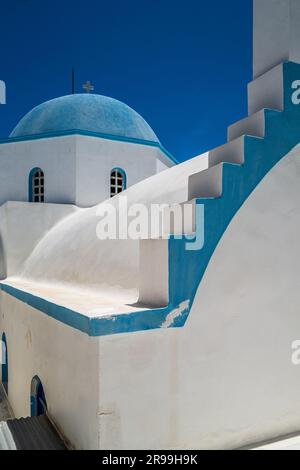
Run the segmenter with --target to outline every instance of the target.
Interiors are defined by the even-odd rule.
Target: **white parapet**
[[[149,239],[140,241],[140,270],[139,303],[154,307],[162,307],[167,305],[169,300],[169,278],[168,255],[168,239]]]

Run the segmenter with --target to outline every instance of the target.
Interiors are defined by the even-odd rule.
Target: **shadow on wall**
[[[0,280],[2,280],[6,278],[7,276],[7,266],[3,241],[1,234],[0,235]]]

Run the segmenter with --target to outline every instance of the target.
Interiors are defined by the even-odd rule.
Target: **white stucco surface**
[[[79,135],[73,135],[32,140],[25,140],[18,142],[0,143],[0,204],[10,201],[28,201],[29,195],[29,173],[34,168],[41,168],[45,175],[45,201],[49,203],[74,204],[80,207],[90,207],[97,204],[110,197],[110,174],[112,169],[119,166],[126,172],[126,183],[128,187],[175,164],[158,147]]]
[[[29,174],[32,169],[38,167],[44,171],[45,177],[45,186],[47,189],[45,195],[45,201],[51,203],[74,204],[76,199],[76,182],[75,178],[76,164],[76,137],[72,136],[54,138],[29,141],[16,142],[0,144],[0,204],[10,201],[23,201],[27,202],[29,197]]]
[[[16,274],[21,268],[26,259],[31,253],[40,240],[58,223],[63,219],[78,210],[75,206],[59,204],[47,204],[16,202],[11,201],[0,206],[0,273],[1,279]]]
[[[40,241],[19,271],[5,280],[6,283],[30,292],[59,304],[75,309],[92,317],[100,312],[104,314],[112,311],[118,313],[134,311],[137,307],[131,305],[138,301],[140,282],[147,283],[140,276],[139,240],[99,240],[96,235],[97,224],[101,218],[97,214],[101,208],[101,204],[92,208],[79,210],[56,226]],[[137,202],[148,204],[152,202],[161,203],[171,203],[188,201],[188,181],[189,175],[207,168],[209,155],[205,154],[153,176],[123,192],[121,196],[127,196],[128,205]],[[108,200],[118,209],[119,197]],[[144,297],[149,299],[151,292],[144,292]],[[164,293],[163,297],[164,303],[166,298]],[[154,305],[156,302],[152,295]]]
[[[211,259],[185,327],[178,329],[166,329],[92,338],[56,321],[2,292],[0,331],[6,333],[9,357],[9,396],[16,416],[26,416],[29,412],[30,380],[36,373],[43,382],[50,414],[76,448],[127,449],[168,448],[220,449],[239,448],[299,430],[299,406],[300,369],[291,362],[291,345],[300,331],[300,318],[297,310],[300,300],[298,257],[300,253],[298,238],[300,220],[299,203],[300,148],[298,146],[268,174],[246,202],[230,225]],[[200,163],[196,161],[184,163],[181,173],[178,168],[168,171],[174,174],[173,185],[166,187],[163,173],[141,184],[137,195],[145,185],[143,197],[149,196],[153,180],[161,180],[163,189],[155,194],[159,198],[167,197],[164,191],[176,199],[187,182],[187,174],[194,172]],[[49,254],[47,270],[36,271],[38,264],[35,251],[29,264],[35,288],[39,289],[38,276],[47,277],[57,258]],[[54,232],[69,223],[76,227],[79,214],[75,213],[51,231]],[[83,214],[91,214],[91,209],[78,211]],[[176,183],[179,194],[175,192]]]
[[[127,188],[169,167],[174,165],[163,153],[159,148],[131,143],[125,142],[120,142],[82,136],[76,136],[76,143],[77,166],[76,171],[76,205],[83,207],[90,207],[110,197],[110,173],[113,168],[121,168],[125,171]]]
[[[279,439],[273,442],[270,442],[266,444],[256,447],[250,449],[252,450],[266,451],[283,450],[287,451],[294,450],[300,450],[300,437],[298,434],[297,436],[282,438],[284,439]]]
[[[225,449],[256,448],[259,442],[266,443],[258,448],[299,448],[299,437],[291,437],[300,430],[300,367],[292,363],[292,345],[300,333],[300,263],[299,229],[300,225],[300,144],[271,170],[236,214],[214,252],[199,286],[185,326],[180,328],[170,328],[175,318],[190,307],[191,299],[187,298],[171,310],[160,329],[92,337],[49,316],[4,292],[0,291],[0,336],[5,332],[8,350],[8,394],[16,417],[30,415],[30,382],[38,374],[44,388],[50,416],[76,449]],[[100,214],[109,202],[123,216],[126,210],[118,204],[126,196],[128,208],[134,203],[159,204],[193,203],[196,197],[222,197],[223,161],[244,164],[244,133],[263,138],[265,131],[265,107],[283,111],[283,60],[300,61],[300,9],[298,0],[254,0],[254,79],[248,86],[249,116],[228,129],[228,144],[176,166],[155,146],[78,135],[20,142],[0,145],[0,205],[10,199],[17,200],[0,206],[0,272],[3,283],[91,318],[148,310],[145,314],[152,315],[151,308],[169,305],[169,262],[168,241],[157,236],[140,240],[98,240],[97,231]],[[46,204],[28,204],[28,174],[33,167],[41,167],[45,173]],[[111,168],[121,168],[125,171],[128,189],[119,196],[109,199]],[[286,441],[268,443],[281,436],[291,436]],[[189,217],[189,230],[194,231],[195,217]]]
[[[298,308],[300,302],[299,265],[296,261],[300,254],[298,235],[300,222],[299,198],[300,152],[299,146],[279,163],[265,178],[243,206],[225,233],[210,262],[203,280],[199,287],[189,318],[184,328],[126,334],[100,338],[100,391],[101,409],[109,413],[100,417],[101,447],[105,449],[162,448],[231,449],[298,431],[300,416],[299,405],[300,369],[291,362],[291,343],[299,337],[300,323]]]
[[[253,65],[253,76],[256,78],[280,63],[288,60],[296,62],[300,62],[300,48],[299,44],[300,38],[300,12],[298,0],[254,0],[254,29],[253,46],[254,50]]]
[[[49,414],[62,432],[76,449],[94,449],[99,447],[98,424],[99,361],[98,356],[98,339],[90,337],[51,318],[6,294],[1,291],[0,302],[1,319],[0,324],[0,332],[5,331],[7,341],[8,361],[9,366],[8,375],[8,397],[16,418],[30,416],[30,388],[32,379],[36,374],[41,379],[45,393]]]
[[[274,109],[279,111],[283,110],[284,99],[283,82],[283,66],[281,64],[271,69],[248,84],[248,112],[249,116],[265,108]]]
[[[34,375],[39,375],[44,386],[50,414],[76,448],[127,449],[237,448],[299,430],[300,412],[297,407],[300,383],[300,371],[291,362],[291,346],[300,330],[300,321],[297,309],[300,299],[298,258],[300,254],[298,239],[300,220],[299,201],[300,151],[298,146],[267,175],[240,210],[225,233],[210,262],[199,288],[186,325],[178,329],[168,329],[169,323],[159,330],[92,338],[55,320],[2,292],[0,330],[6,334],[9,354],[9,396],[16,416],[28,416],[30,381]],[[11,238],[10,255],[16,266],[25,260],[24,265],[5,280],[6,283],[91,316],[105,315],[134,308],[132,304],[137,301],[142,278],[145,298],[151,299],[151,292],[161,294],[165,292],[157,282],[149,282],[149,292],[144,288],[153,271],[142,268],[146,279],[141,277],[139,241],[101,241],[96,238],[97,212],[101,206],[63,212],[58,216],[49,204],[50,219],[41,227],[54,224],[49,232],[33,232],[36,241],[14,259],[14,244],[19,244],[19,238]],[[208,168],[207,154],[151,177],[127,189],[128,202],[157,202],[180,203],[192,197],[188,190],[190,176]],[[24,225],[16,216],[11,218],[13,230],[22,229]],[[152,257],[146,246],[144,262]],[[110,203],[117,205],[120,197],[115,197]],[[17,213],[18,205],[8,215]],[[29,215],[31,205],[25,205]]]

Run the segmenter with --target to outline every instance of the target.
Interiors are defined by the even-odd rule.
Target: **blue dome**
[[[60,97],[43,103],[32,110],[22,118],[9,137],[21,137],[52,133],[62,133],[66,131],[84,131],[115,136],[122,138],[131,138],[148,141],[159,142],[154,132],[144,119],[136,112],[124,103],[112,98],[94,94],[77,94]]]

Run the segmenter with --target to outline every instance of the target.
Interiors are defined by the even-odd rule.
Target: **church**
[[[18,124],[6,141],[1,142],[0,151],[0,205],[8,201],[41,202],[56,204],[72,204],[78,207],[91,207],[146,178],[174,165],[174,160],[162,146],[151,128],[140,115],[126,105],[112,98],[93,94],[75,94],[54,99],[38,106],[27,114]]]
[[[2,340],[1,378],[14,420],[47,415],[59,433],[72,449],[239,449],[300,431],[300,369],[292,362],[293,346],[300,335],[300,247],[299,243],[300,215],[299,179],[300,175],[300,3],[296,0],[254,0],[253,54],[253,79],[248,85],[248,116],[228,127],[228,138],[224,145],[179,164],[163,146],[149,124],[135,111],[115,99],[89,93],[59,97],[35,107],[19,122],[8,138],[0,142],[0,333]],[[198,250],[187,249],[186,239],[197,232],[199,220],[194,217],[189,230],[156,237],[101,239],[97,236],[99,213],[108,202],[121,212],[120,197],[125,198],[129,207],[135,204],[191,205],[195,212],[201,207],[204,214],[204,243]]]

